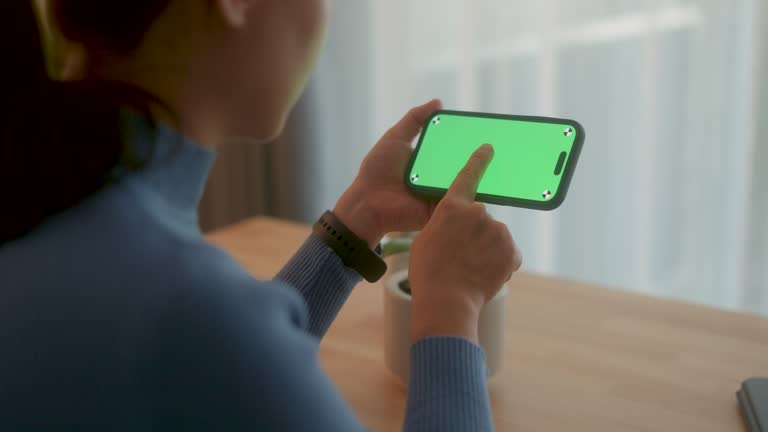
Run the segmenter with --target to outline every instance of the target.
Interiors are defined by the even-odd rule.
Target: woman
[[[317,363],[319,341],[360,277],[353,264],[346,265],[328,240],[312,234],[272,282],[254,280],[227,255],[207,244],[198,229],[195,212],[216,148],[237,137],[266,142],[277,135],[307,79],[323,39],[326,13],[325,0],[52,0],[52,14],[64,37],[83,46],[85,63],[79,81],[58,84],[47,78],[32,8],[27,1],[4,2],[0,8],[6,24],[2,42],[6,56],[0,136],[3,208],[0,244],[0,430],[292,430],[357,431],[363,428]],[[473,202],[477,185],[493,151],[484,145],[471,158],[446,197],[435,207],[409,195],[400,180],[414,139],[428,115],[441,105],[434,100],[412,110],[372,148],[355,180],[332,210],[334,221],[373,248],[387,231],[422,230],[414,245],[410,264],[413,295],[411,374],[404,430],[492,430],[482,351],[477,344],[477,321],[480,308],[520,265],[520,256],[506,228]]]

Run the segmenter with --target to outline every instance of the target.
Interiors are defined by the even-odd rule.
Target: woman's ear
[[[224,24],[232,28],[238,29],[244,27],[247,22],[249,9],[255,4],[257,0],[213,0],[213,3],[221,17]]]

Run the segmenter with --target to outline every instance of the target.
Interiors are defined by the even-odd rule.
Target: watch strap
[[[377,246],[376,250],[372,250],[366,241],[362,240],[350,230],[330,211],[326,211],[313,226],[313,233],[317,236],[337,254],[345,266],[354,270],[370,283],[378,281],[385,273],[387,269],[387,265],[380,256],[381,250],[381,245]]]

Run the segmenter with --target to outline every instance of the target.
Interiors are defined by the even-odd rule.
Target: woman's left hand
[[[438,100],[432,100],[426,104],[412,109],[380,139],[363,161],[356,179],[339,200],[333,212],[349,229],[372,246],[377,245],[385,234],[396,231],[409,231],[420,230],[429,220],[434,204],[411,194],[403,183],[404,171],[413,151],[412,144],[432,112],[442,108],[442,103]]]

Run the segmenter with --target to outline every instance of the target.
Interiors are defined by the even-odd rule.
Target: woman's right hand
[[[521,265],[521,256],[506,226],[491,217],[482,204],[474,202],[477,188],[484,173],[493,156],[493,148],[487,144],[478,149],[471,157],[446,194],[436,207],[428,223],[416,238],[411,249],[409,279],[412,290],[411,341],[415,342],[426,337],[439,336],[460,336],[478,343],[478,321],[482,306],[496,295],[503,285]]]

